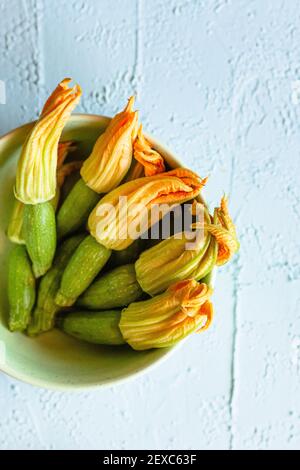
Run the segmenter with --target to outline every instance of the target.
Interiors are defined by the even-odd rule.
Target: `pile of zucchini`
[[[203,236],[192,249],[186,249],[186,233],[153,242],[140,237],[115,240],[103,230],[95,230],[101,223],[98,214],[102,204],[114,202],[123,195],[144,204],[148,211],[158,201],[171,206],[193,201],[198,205],[197,198],[205,182],[191,171],[183,169],[167,171],[163,157],[149,144],[138,124],[138,114],[133,109],[134,99],[130,98],[125,109],[113,118],[104,133],[99,136],[90,155],[85,159],[72,159],[72,151],[77,147],[75,142],[61,142],[62,131],[81,95],[80,86],[69,87],[69,78],[61,82],[48,99],[39,118],[24,144],[18,164],[15,189],[15,202],[7,234],[13,245],[10,254],[8,276],[8,297],[10,307],[8,325],[11,332],[20,331],[34,337],[57,327],[73,337],[92,343],[108,345],[128,344],[137,350],[171,346],[192,332],[208,328],[212,318],[211,290],[208,279],[215,266],[226,263],[239,248],[235,229],[228,212],[227,201],[224,197],[212,217],[204,206]],[[146,229],[150,229],[150,217]],[[142,221],[137,218],[136,226]]]

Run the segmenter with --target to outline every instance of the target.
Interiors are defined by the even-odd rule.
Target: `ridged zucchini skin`
[[[32,269],[30,260],[24,245],[16,245],[10,253],[8,275],[8,296],[10,308],[9,315],[9,329],[12,331],[22,331],[26,329],[30,319],[31,312],[35,302],[35,278]]]
[[[91,285],[78,300],[77,304],[82,307],[94,310],[109,309],[120,307],[124,307],[140,298],[144,294],[136,279],[135,269],[133,264],[129,264],[118,267],[104,274]]]
[[[84,181],[80,178],[78,182],[74,186],[62,204],[57,215],[57,228],[58,238],[60,239],[71,233],[73,233],[85,224],[90,213],[99,201],[100,196],[86,185]]]
[[[56,249],[56,229],[55,212],[52,204],[48,200],[48,202],[32,205],[25,205],[24,212],[24,234],[27,250],[33,264],[33,271],[36,278],[40,277],[48,271],[52,264]]]
[[[119,310],[110,310],[106,311],[93,312],[85,311],[76,311],[63,315],[58,321],[58,327],[67,334],[75,338],[89,343],[105,345],[123,345],[125,342],[119,328],[121,313]]]
[[[70,260],[64,272],[62,277],[59,291],[56,297],[55,302],[60,306],[70,306],[74,304],[79,296],[87,289],[104,266],[108,260],[112,252],[100,244],[89,234],[81,243],[76,250]]]
[[[85,236],[84,234],[79,234],[65,240],[59,248],[52,267],[42,278],[38,289],[37,302],[32,318],[27,330],[27,333],[31,336],[37,335],[50,330],[54,325],[55,316],[61,308],[55,303],[55,297],[59,289],[61,278],[70,258]]]

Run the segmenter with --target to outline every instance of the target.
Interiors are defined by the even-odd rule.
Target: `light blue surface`
[[[241,241],[241,252],[230,266],[220,269],[214,299],[216,311],[214,324],[209,331],[192,337],[177,354],[149,375],[118,387],[89,393],[66,394],[34,389],[0,374],[0,448],[72,449],[207,448],[243,449],[300,448],[300,244],[299,239],[300,203],[300,162],[299,158],[300,114],[300,72],[299,55],[300,33],[300,4],[293,0],[195,0],[0,0],[0,79],[6,83],[6,105],[0,104],[0,134],[34,118],[50,90],[65,76],[71,76],[82,85],[85,94],[79,111],[111,115],[123,105],[130,94],[137,92],[141,119],[146,130],[162,140],[203,176],[210,174],[206,197],[212,205],[218,203],[223,191],[229,194]]]

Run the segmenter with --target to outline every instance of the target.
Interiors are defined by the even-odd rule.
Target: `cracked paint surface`
[[[241,242],[241,252],[231,265],[219,270],[214,298],[216,314],[212,328],[203,335],[194,335],[169,361],[147,375],[126,384],[93,392],[68,394],[37,389],[0,375],[0,448],[71,449],[123,448],[128,449],[221,449],[300,449],[300,250],[297,229],[300,219],[300,170],[299,147],[300,98],[293,96],[293,83],[300,79],[299,47],[300,37],[300,4],[291,0],[242,0],[238,1],[222,0],[100,0],[0,0],[0,80],[5,81],[7,105],[0,105],[0,134],[35,118],[46,96],[63,76],[73,76],[82,86],[85,94],[79,111],[112,115],[132,92],[138,95],[137,105],[145,128],[166,143],[193,169],[203,175],[211,174],[205,194],[210,205],[217,204],[224,190],[229,195]]]

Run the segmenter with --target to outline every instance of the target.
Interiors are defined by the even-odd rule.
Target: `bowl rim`
[[[6,366],[0,363],[0,370],[12,378],[33,386],[55,391],[68,392],[81,392],[85,390],[91,390],[107,388],[122,384],[131,380],[136,379],[152,370],[169,358],[185,343],[186,339],[181,341],[176,345],[168,349],[157,359],[152,363],[137,371],[120,378],[110,379],[103,383],[96,384],[94,383],[82,385],[72,384],[49,383],[45,380],[31,377],[21,372]],[[146,137],[154,146],[159,148],[172,162],[180,167],[184,167],[182,160],[167,146],[150,134],[145,132]],[[108,122],[113,118],[103,115],[84,113],[73,113],[70,117],[66,126],[71,122],[82,121],[106,121]],[[0,136],[0,151],[1,149],[1,144],[4,144],[12,138],[15,133],[22,131],[26,127],[30,128],[36,121],[35,120],[24,124]],[[214,285],[215,279],[215,269],[212,275],[211,285]]]

